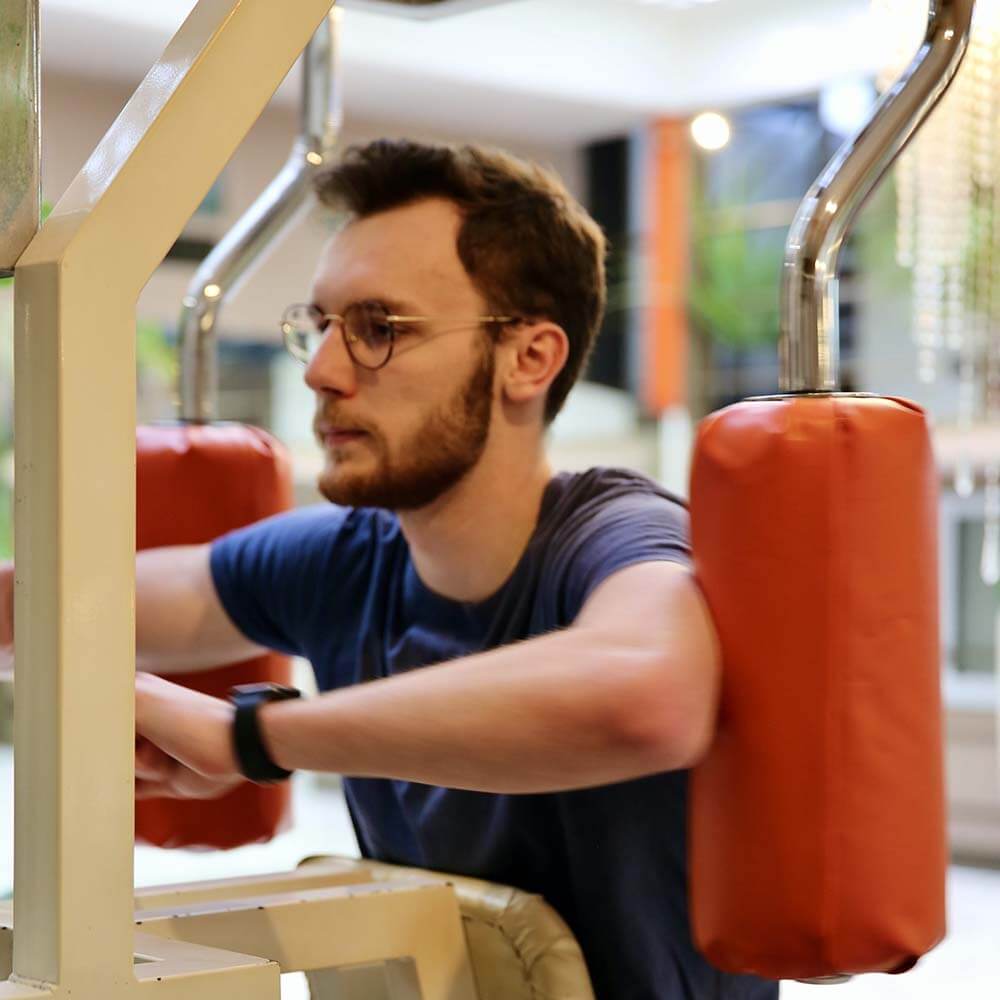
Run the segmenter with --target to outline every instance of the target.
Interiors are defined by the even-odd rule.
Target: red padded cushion
[[[236,424],[200,425],[167,424],[137,427],[137,549],[204,542],[293,506],[291,466],[282,446],[264,431]],[[268,840],[288,823],[290,795],[289,785],[263,786],[247,784],[218,799],[193,801],[155,799],[136,802],[136,840],[166,847],[228,848]],[[171,680],[216,696],[225,696],[232,684],[262,681],[290,683],[290,664],[286,656],[270,655],[204,672],[170,676]]]
[[[692,472],[692,534],[696,571],[720,634],[724,665],[718,735],[707,757],[692,774],[690,813],[691,911],[696,943],[721,969],[781,979],[902,969],[935,945],[944,934],[945,833],[939,662],[936,475],[923,411],[905,400],[839,395],[744,402],[708,417],[700,427]]]

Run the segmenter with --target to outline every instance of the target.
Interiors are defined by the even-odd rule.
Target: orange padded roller
[[[291,466],[280,443],[261,430],[236,424],[200,424],[180,423],[138,427],[137,432],[137,545],[138,549],[207,542],[229,531],[292,507]],[[136,840],[166,847],[229,848],[269,839],[285,825],[291,800],[288,784],[270,786],[246,785],[214,801],[145,800],[136,803]],[[286,657],[271,655],[195,674],[171,675],[170,679],[216,696],[225,696],[233,684],[263,681],[290,683],[290,664]]]
[[[694,564],[720,635],[724,664],[718,736],[706,759],[693,772],[691,790],[691,902],[694,937],[709,960],[722,969],[774,978],[805,978],[907,968],[944,936],[946,855],[937,607],[936,476],[923,411],[911,402],[878,397],[831,394],[743,402],[710,416],[700,427],[692,472],[691,509]]]

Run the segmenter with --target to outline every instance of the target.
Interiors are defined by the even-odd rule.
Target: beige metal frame
[[[455,895],[439,884],[368,887],[337,886],[334,872],[316,873],[290,890],[287,876],[172,891],[141,919],[142,932],[135,932],[132,878],[133,796],[135,302],[150,276],[331,6],[332,0],[200,0],[17,263],[15,284],[16,490],[15,542],[17,559],[15,598],[18,670],[15,722],[15,903],[0,932],[1,998],[62,997],[78,1000],[122,1000],[146,993],[196,1000],[212,997],[277,998],[279,970],[411,956],[417,967],[421,994],[434,1000],[473,1000],[475,993]]]
[[[358,864],[331,859],[298,870],[271,875],[224,879],[138,890],[135,896],[137,974],[164,978],[164,967],[177,982],[183,975],[225,970],[243,974],[255,964],[286,972],[332,970],[338,991],[371,980],[371,967],[404,960],[411,971],[394,991],[391,982],[373,995],[442,1000],[475,1000],[477,995],[458,904],[453,889],[438,878],[378,881]],[[0,904],[0,976],[11,972],[11,907]],[[227,981],[221,985],[213,979],[207,995],[245,996]],[[182,984],[178,997],[201,997],[199,992],[185,992],[189,984]],[[277,997],[277,992],[259,994]]]

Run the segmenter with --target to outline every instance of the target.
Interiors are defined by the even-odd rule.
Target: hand
[[[180,686],[148,673],[136,673],[136,797],[211,798],[221,795],[245,780],[239,771],[232,744],[231,732],[234,709],[229,703]]]

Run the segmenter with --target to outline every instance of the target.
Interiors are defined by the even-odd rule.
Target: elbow
[[[712,669],[684,669],[657,654],[639,670],[619,706],[618,730],[620,739],[634,758],[638,773],[654,773],[693,767],[707,752],[714,737],[717,706],[717,683]]]

